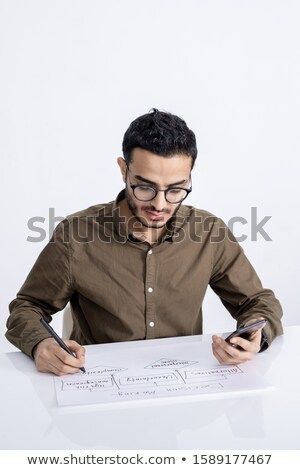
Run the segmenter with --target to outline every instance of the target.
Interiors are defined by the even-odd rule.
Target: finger
[[[238,336],[231,339],[229,344],[230,344],[236,347],[240,348],[246,352],[253,353],[255,353],[259,351],[260,345],[260,332],[258,331],[253,334],[253,336],[247,339],[241,338],[243,337],[238,337]]]
[[[65,340],[65,342],[70,349],[74,352],[77,358],[80,358],[85,359],[85,352],[86,352],[84,347],[76,342],[77,341],[69,340]]]
[[[213,346],[213,353],[214,355],[221,364],[238,364],[242,362],[244,362],[239,360],[238,359],[228,355],[225,351],[219,348],[217,348]]]
[[[54,363],[50,364],[51,370],[54,374],[58,376],[62,376],[70,374],[74,374],[80,372],[80,370],[79,368],[71,367],[61,362],[57,362],[59,363]]]
[[[219,362],[219,363],[224,364],[224,362],[222,358],[221,358],[213,346],[212,349],[214,355]]]
[[[53,338],[48,338],[41,341],[36,347],[34,353],[34,358],[37,370],[41,372],[50,372],[59,375],[74,373],[79,371],[79,368],[83,366],[84,361],[84,357],[79,359],[72,356],[62,349]],[[78,343],[72,342],[77,351],[83,352],[85,350]]]
[[[37,370],[41,372],[50,372],[56,375],[60,375],[73,374],[79,372],[80,368],[65,364],[57,355],[49,353],[43,355],[43,357],[40,356],[38,361],[36,363]]]
[[[261,338],[261,329],[258,330],[256,330],[252,332],[251,333],[248,338],[249,341],[259,341],[260,344]]]
[[[244,350],[238,349],[232,346],[221,338],[219,337],[213,337],[213,349],[216,354],[221,360],[222,363],[231,364],[239,364],[245,362],[253,357],[252,353]]]
[[[84,357],[76,357],[72,355],[74,354],[70,354],[60,347],[57,347],[53,352],[55,357],[62,363],[66,366],[71,367],[78,369],[84,365]]]
[[[236,365],[241,364],[253,358],[253,354],[242,350],[234,349],[235,352],[234,355],[230,355],[225,351],[219,348],[216,352],[221,359],[222,363],[227,364],[234,364]]]
[[[221,338],[217,337],[218,336],[213,336],[213,341],[212,345],[213,351],[219,362],[228,364],[235,360],[236,359],[232,356],[233,348],[229,348],[228,344],[227,347],[228,351],[227,351],[222,347],[222,343]]]
[[[217,336],[213,336],[213,341],[216,347],[219,351],[219,353],[223,358],[225,353],[228,357],[235,359],[238,355],[238,351],[230,341],[230,343],[226,341],[222,338]]]

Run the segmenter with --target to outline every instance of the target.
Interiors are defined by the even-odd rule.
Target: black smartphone
[[[228,336],[225,339],[225,341],[230,341],[230,339],[236,336],[239,336],[245,339],[247,339],[250,335],[252,331],[253,330],[258,329],[266,325],[266,320],[264,319],[265,320],[260,320],[256,322],[249,325],[245,326],[239,328],[233,332]]]

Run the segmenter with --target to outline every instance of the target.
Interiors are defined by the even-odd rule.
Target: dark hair
[[[137,118],[131,123],[124,136],[122,148],[125,160],[128,165],[131,161],[132,155],[132,150],[138,147],[159,155],[167,157],[177,154],[187,155],[192,157],[192,168],[197,156],[197,150],[195,134],[187,126],[184,120],[177,116],[167,112],[162,112],[157,109],[153,108],[150,112]]]

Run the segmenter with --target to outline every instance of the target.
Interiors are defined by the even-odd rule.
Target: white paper
[[[247,363],[243,365],[219,365],[206,345],[201,342],[185,342],[181,339],[177,344],[174,338],[173,344],[159,340],[147,341],[152,345],[141,347],[137,341],[135,348],[133,343],[130,348],[125,347],[129,343],[124,343],[124,348],[120,347],[120,343],[115,347],[106,348],[107,345],[99,345],[97,352],[88,352],[86,360],[86,374],[80,373],[54,378],[58,405],[79,405],[86,404],[119,402],[167,397],[172,397],[220,394],[266,390],[270,387],[263,377],[258,375],[253,364]]]

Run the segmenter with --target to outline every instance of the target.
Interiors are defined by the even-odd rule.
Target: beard
[[[145,211],[152,211],[157,212],[154,206],[150,204],[142,207],[138,207],[134,202],[133,198],[128,192],[126,187],[125,191],[125,195],[128,207],[135,219],[137,219],[144,227],[148,228],[152,228],[159,229],[165,227],[171,218],[174,217],[178,210],[181,205],[181,202],[177,205],[174,211],[166,208],[158,212],[164,214],[169,214],[171,215],[166,222],[160,223],[162,222],[156,221],[148,222],[147,219],[142,217],[138,215],[138,210]],[[150,202],[151,204],[151,201],[145,201],[145,203]]]

